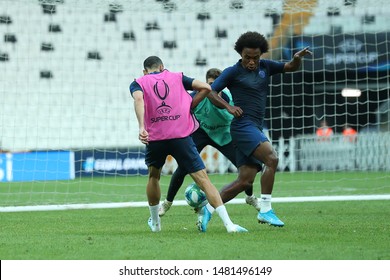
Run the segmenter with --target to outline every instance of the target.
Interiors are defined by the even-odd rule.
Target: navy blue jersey
[[[183,75],[182,81],[183,85],[186,90],[192,90],[192,83],[194,79]],[[133,92],[138,91],[136,90],[142,91],[141,87],[135,80],[130,84],[129,89],[132,96]],[[154,73],[149,73],[152,74],[157,74],[161,72],[152,72]]]
[[[267,97],[269,93],[269,88],[270,76],[275,74],[282,73],[285,63],[269,60],[260,59],[259,62],[259,67],[254,71],[246,70],[241,64],[241,59],[234,65],[225,69],[217,79],[213,82],[211,86],[214,91],[218,92],[227,87],[231,92],[235,106],[239,106],[243,111],[243,118],[250,118],[255,124],[261,128],[264,120],[267,101]],[[233,123],[238,121],[242,118],[234,118]]]

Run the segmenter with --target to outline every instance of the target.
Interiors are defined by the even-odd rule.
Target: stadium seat
[[[274,24],[272,14],[281,15],[284,1],[209,1],[191,1],[191,9],[180,1],[143,1],[142,11],[152,11],[147,17],[128,1],[117,1],[117,6],[85,3],[75,7],[70,0],[42,6],[39,1],[0,1],[0,38],[7,36],[9,42],[2,42],[0,50],[0,66],[2,87],[9,87],[14,80],[20,90],[29,94],[7,96],[8,104],[21,104],[17,112],[22,114],[33,101],[41,102],[41,109],[33,108],[31,121],[23,123],[23,129],[35,137],[30,140],[15,140],[13,144],[9,136],[2,144],[22,148],[61,147],[68,142],[57,136],[71,134],[77,139],[72,141],[73,147],[118,146],[126,146],[133,141],[137,144],[137,139],[130,139],[137,127],[133,122],[130,126],[127,122],[132,106],[128,88],[131,81],[142,74],[142,60],[149,55],[160,55],[169,70],[182,71],[189,76],[204,80],[204,74],[208,67],[223,68],[237,61],[240,57],[233,51],[234,41],[239,35],[248,30],[257,30],[266,35],[273,33]],[[304,34],[322,34],[330,32],[332,26],[342,26],[343,32],[352,33],[389,30],[390,22],[385,11],[376,5],[369,5],[361,0],[344,7],[344,1],[319,0],[313,16],[304,28]],[[12,111],[2,111],[3,118],[18,131],[17,119],[6,115]],[[334,6],[339,7],[339,16],[328,16],[328,9]],[[40,71],[51,71],[53,79],[40,79]],[[42,133],[42,139],[58,139],[54,141],[37,141],[38,133]],[[122,131],[116,134],[105,131],[101,127]],[[54,116],[49,127],[43,128],[50,116]],[[53,108],[59,111],[66,118],[60,119]],[[206,60],[196,65],[197,57]],[[365,16],[372,22],[358,20]],[[24,132],[21,139],[27,139]],[[234,10],[229,6],[234,2]],[[16,132],[7,135],[20,135]],[[58,121],[57,128],[53,121]]]

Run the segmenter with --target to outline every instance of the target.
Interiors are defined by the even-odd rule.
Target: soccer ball
[[[186,188],[185,193],[185,199],[189,206],[190,206],[194,208],[200,208],[206,205],[207,204],[207,200],[206,195],[199,187],[196,183],[192,183]]]

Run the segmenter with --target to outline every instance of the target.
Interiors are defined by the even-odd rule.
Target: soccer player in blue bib
[[[225,203],[252,185],[257,173],[263,168],[261,179],[261,186],[260,209],[257,216],[259,222],[281,227],[285,224],[277,217],[271,205],[271,199],[276,171],[278,164],[278,156],[263,131],[263,123],[265,115],[267,98],[269,91],[270,76],[281,73],[297,71],[300,67],[302,57],[311,54],[307,47],[295,53],[291,61],[286,63],[270,60],[260,59],[261,55],[267,52],[269,47],[268,43],[264,36],[256,32],[246,32],[239,37],[235,44],[234,49],[240,54],[241,58],[236,64],[225,69],[221,74],[212,84],[212,91],[218,92],[227,87],[232,94],[234,105],[240,107],[243,112],[242,116],[234,118],[231,123],[231,132],[232,140],[236,148],[236,160],[239,174],[237,180],[226,186],[220,191],[221,197]],[[202,208],[203,215],[201,220],[200,231],[206,231],[213,209],[209,204]]]

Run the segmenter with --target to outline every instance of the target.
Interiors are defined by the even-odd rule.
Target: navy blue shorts
[[[145,162],[148,167],[152,166],[159,169],[165,164],[166,158],[169,154],[173,157],[181,168],[186,171],[187,174],[196,172],[205,168],[205,166],[201,158],[191,137],[190,136],[183,138],[166,140],[149,142],[146,146]]]
[[[196,145],[197,149],[199,153],[208,145],[209,145],[215,148],[219,151],[229,160],[235,165],[236,165],[236,157],[235,148],[232,142],[230,142],[227,144],[223,146],[221,146],[213,141],[208,135],[202,128],[199,128],[191,135]]]
[[[237,167],[249,164],[258,166],[258,169],[261,170],[263,163],[252,156],[253,153],[258,146],[262,143],[269,141],[269,140],[265,135],[260,127],[250,120],[247,118],[232,122],[231,129],[231,134],[233,142],[236,148],[236,153]]]

